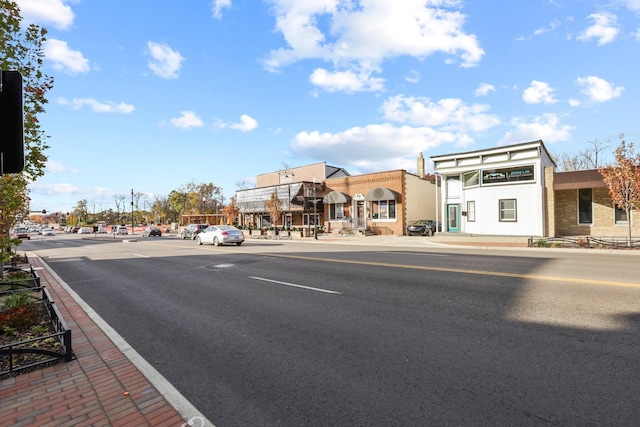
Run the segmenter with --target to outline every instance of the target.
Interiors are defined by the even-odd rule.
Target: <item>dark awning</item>
[[[378,187],[371,190],[366,194],[365,199],[367,201],[390,200],[397,200],[397,193],[387,188],[382,187]]]
[[[350,196],[347,195],[341,192],[336,191],[332,191],[323,197],[323,203],[328,204],[344,203],[348,203],[350,200]]]

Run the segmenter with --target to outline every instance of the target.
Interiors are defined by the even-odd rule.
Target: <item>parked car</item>
[[[52,229],[44,229],[41,234],[43,236],[55,236],[55,231]]]
[[[91,234],[93,231],[94,230],[90,227],[82,227],[76,232],[79,234]]]
[[[103,234],[107,233],[107,228],[104,226],[98,226],[97,229],[97,233],[99,234]]]
[[[154,226],[150,226],[150,227],[145,228],[142,233],[142,237],[147,237],[158,236],[158,237],[162,236],[162,232],[160,228]]]
[[[189,224],[189,225],[185,227],[182,231],[181,236],[182,240],[187,239],[195,240],[197,235],[207,228],[209,224]]]
[[[13,238],[22,239],[26,239],[30,240],[30,233],[28,229],[24,227],[18,227],[13,230],[12,236]]]
[[[128,235],[128,230],[126,226],[116,226],[115,229],[114,233],[117,235]]]
[[[233,226],[227,225],[216,225],[207,227],[206,229],[197,235],[196,240],[199,245],[206,244],[211,244],[215,246],[218,246],[222,244],[230,244],[234,243],[239,246],[244,242],[244,235],[242,231]]]
[[[441,224],[433,220],[419,220],[414,222],[407,226],[406,233],[408,236],[415,235],[430,236],[436,233],[441,231]]]

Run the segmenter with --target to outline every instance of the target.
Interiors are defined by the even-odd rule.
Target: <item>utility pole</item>
[[[317,211],[316,189],[316,178],[314,175],[313,182],[313,195],[314,211],[314,215],[313,219],[314,223],[314,239],[317,240]]]

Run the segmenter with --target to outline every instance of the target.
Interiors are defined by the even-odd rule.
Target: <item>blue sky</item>
[[[56,80],[41,122],[50,146],[46,175],[31,185],[32,210],[66,211],[85,198],[95,210],[115,208],[114,197],[142,191],[150,201],[190,182],[216,184],[229,199],[242,183],[250,189],[257,174],[324,161],[355,174],[398,169],[416,172],[416,158],[421,151],[424,157],[542,139],[552,153],[575,153],[588,147],[588,141],[610,141],[611,152],[618,144],[618,135],[624,133],[628,141],[639,142],[640,0],[533,0],[529,1],[431,0],[18,0],[25,23],[34,22],[49,29],[44,70]]]

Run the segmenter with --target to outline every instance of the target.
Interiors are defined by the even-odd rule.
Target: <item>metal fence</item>
[[[531,237],[528,240],[528,246],[533,247],[563,247],[586,248],[621,249],[636,249],[640,248],[640,238],[616,237],[602,237],[580,236],[568,236],[564,237],[539,237],[541,238]]]
[[[18,284],[20,288],[0,292],[3,296],[26,291],[28,292],[41,293],[41,296],[36,298],[43,306],[50,318],[55,333],[38,337],[31,339],[0,346],[0,360],[4,369],[0,372],[0,378],[7,377],[25,370],[29,370],[37,366],[51,364],[61,362],[69,362],[75,358],[72,348],[72,341],[71,330],[66,323],[60,313],[55,303],[52,299],[48,291],[45,287],[24,287]],[[41,355],[45,357],[36,362],[25,364],[16,363],[16,358],[23,354]],[[56,351],[45,349],[39,344],[52,339],[57,340],[60,344],[60,350]]]

